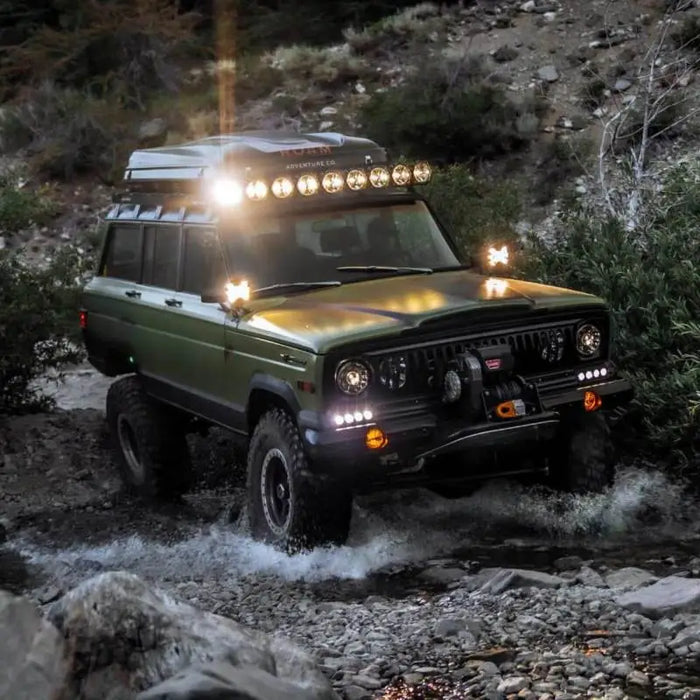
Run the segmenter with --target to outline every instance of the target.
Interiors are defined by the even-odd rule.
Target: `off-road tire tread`
[[[577,415],[565,430],[554,456],[555,461],[559,461],[551,477],[552,485],[559,490],[580,494],[589,493],[600,493],[612,484],[614,479],[614,455],[609,426],[603,413]]]
[[[109,387],[106,404],[106,414],[123,481],[127,489],[145,500],[171,500],[180,496],[192,486],[193,472],[185,433],[173,410],[160,404],[146,394],[138,377],[131,375],[117,380]],[[126,413],[137,439],[141,453],[146,457],[144,467],[145,475],[144,484],[134,484],[127,464],[120,448],[117,430],[117,417]]]
[[[327,544],[340,545],[346,542],[349,532],[352,504],[351,491],[334,481],[321,479],[312,475],[297,426],[288,412],[280,408],[273,408],[262,415],[255,428],[249,445],[247,463],[247,487],[250,527],[254,537],[272,542],[291,552]],[[277,432],[281,435],[289,461],[288,466],[294,481],[293,491],[295,495],[294,509],[296,513],[289,534],[284,540],[280,540],[269,530],[262,506],[260,490],[260,472],[255,460],[262,460],[261,445],[271,432]]]

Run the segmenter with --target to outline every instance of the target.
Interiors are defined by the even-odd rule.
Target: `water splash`
[[[641,523],[653,517],[655,534],[679,529],[679,520],[689,515],[681,486],[670,482],[660,473],[630,469],[620,474],[615,485],[605,494],[585,496],[558,495],[507,483],[492,483],[468,498],[448,501],[421,489],[374,495],[359,501],[355,508],[350,539],[346,546],[320,549],[290,556],[245,535],[240,528],[221,523],[200,529],[169,545],[152,541],[144,534],[135,534],[98,547],[76,547],[55,552],[24,542],[23,553],[35,564],[71,586],[97,570],[124,569],[149,578],[167,581],[226,579],[270,575],[285,580],[361,579],[375,571],[447,555],[466,544],[518,535],[552,538],[595,538],[605,535],[606,539],[636,536]]]

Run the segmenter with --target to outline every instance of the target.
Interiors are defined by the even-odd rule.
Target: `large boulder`
[[[42,618],[36,607],[25,598],[18,597],[4,591],[0,591],[0,697],[15,700],[53,700],[58,697],[65,681],[67,670],[64,660],[64,643],[57,629]]]
[[[700,612],[700,579],[670,576],[660,580],[653,584],[624,594],[618,597],[617,601],[620,606],[642,614],[653,619],[672,616],[681,612]]]
[[[134,575],[123,572],[111,572],[98,575],[69,592],[50,609],[49,618],[63,634],[70,653],[70,667],[73,690],[86,700],[105,700],[109,694],[144,691],[193,665],[223,660],[235,667],[253,668],[269,677],[269,683],[281,678],[291,685],[300,699],[323,700],[336,698],[330,684],[307,653],[285,638],[267,635],[242,626],[224,617],[200,611],[176,600]]]
[[[659,580],[658,577],[643,569],[635,567],[626,567],[612,572],[605,576],[605,581],[610,588],[623,590],[636,589],[654,583]]]

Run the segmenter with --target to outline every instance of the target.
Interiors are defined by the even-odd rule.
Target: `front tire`
[[[166,500],[176,498],[188,490],[192,482],[192,468],[184,430],[174,411],[156,402],[145,393],[138,378],[132,375],[119,379],[111,385],[108,391],[106,405],[107,420],[114,444],[122,480],[128,490],[146,500]]]
[[[324,481],[311,473],[298,430],[290,414],[276,407],[264,414],[256,426],[248,449],[248,509],[251,531],[254,538],[268,542],[292,552],[328,544],[341,545],[347,540],[351,516],[352,496],[350,491],[332,480]]]
[[[603,413],[587,413],[574,416],[563,426],[561,434],[557,439],[549,457],[549,484],[557,490],[573,493],[601,493],[614,482],[614,452],[609,427]]]

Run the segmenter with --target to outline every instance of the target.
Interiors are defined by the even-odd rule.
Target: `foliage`
[[[673,42],[677,48],[688,49],[700,53],[700,16],[696,15],[688,15],[680,24],[680,25],[672,35]]]
[[[57,212],[57,202],[53,199],[49,188],[43,187],[36,191],[26,186],[21,174],[16,171],[7,171],[0,174],[0,232],[13,232],[28,227],[32,222],[40,225],[49,221]]]
[[[489,158],[519,149],[533,138],[539,123],[539,104],[533,100],[516,101],[487,79],[484,61],[474,56],[451,58],[442,56],[430,59],[408,76],[403,84],[390,90],[375,93],[362,111],[361,120],[368,135],[394,150],[394,154],[414,157],[441,158],[448,162],[462,161],[477,158]]]
[[[32,382],[48,370],[57,369],[67,363],[78,361],[81,357],[81,350],[68,339],[77,323],[79,289],[91,261],[82,254],[79,248],[67,246],[60,251],[47,268],[33,267],[16,254],[0,251],[0,302],[3,312],[0,316],[0,341],[3,351],[0,355],[0,413],[15,413],[40,409],[50,405],[50,400],[39,392]]]
[[[5,59],[0,66],[0,78],[11,84],[30,85],[50,81],[82,90],[98,96],[118,96],[123,103],[143,108],[151,91],[160,89],[175,91],[180,81],[173,59],[194,41],[195,15],[180,12],[177,3],[170,0],[87,0],[76,5],[64,4],[61,8],[59,23],[43,22],[22,43],[7,47]]]
[[[26,91],[23,100],[6,108],[0,120],[0,147],[6,152],[13,152],[26,147],[32,169],[44,176],[69,179],[79,172],[100,171],[101,176],[109,182],[117,164],[122,165],[126,153],[133,144],[133,137],[129,132],[129,120],[125,112],[112,97],[98,98],[71,88],[65,88],[46,82],[35,88]]]
[[[584,206],[564,216],[560,237],[550,243],[534,238],[528,244],[532,257],[532,274],[543,281],[590,292],[605,298],[610,305],[616,331],[615,356],[621,368],[634,384],[636,394],[627,422],[640,448],[666,456],[671,452],[687,458],[700,452],[700,363],[697,356],[700,343],[700,240],[697,235],[700,218],[700,168],[682,165],[666,177],[663,190],[657,193],[643,232],[627,231],[623,221],[602,217],[597,209]]]
[[[496,182],[474,176],[468,166],[461,164],[447,167],[435,172],[431,182],[421,188],[422,192],[428,199],[438,218],[453,236],[461,251],[473,255],[482,249],[485,243],[516,243],[517,237],[514,228],[522,209],[521,195],[516,185],[507,181]]]

